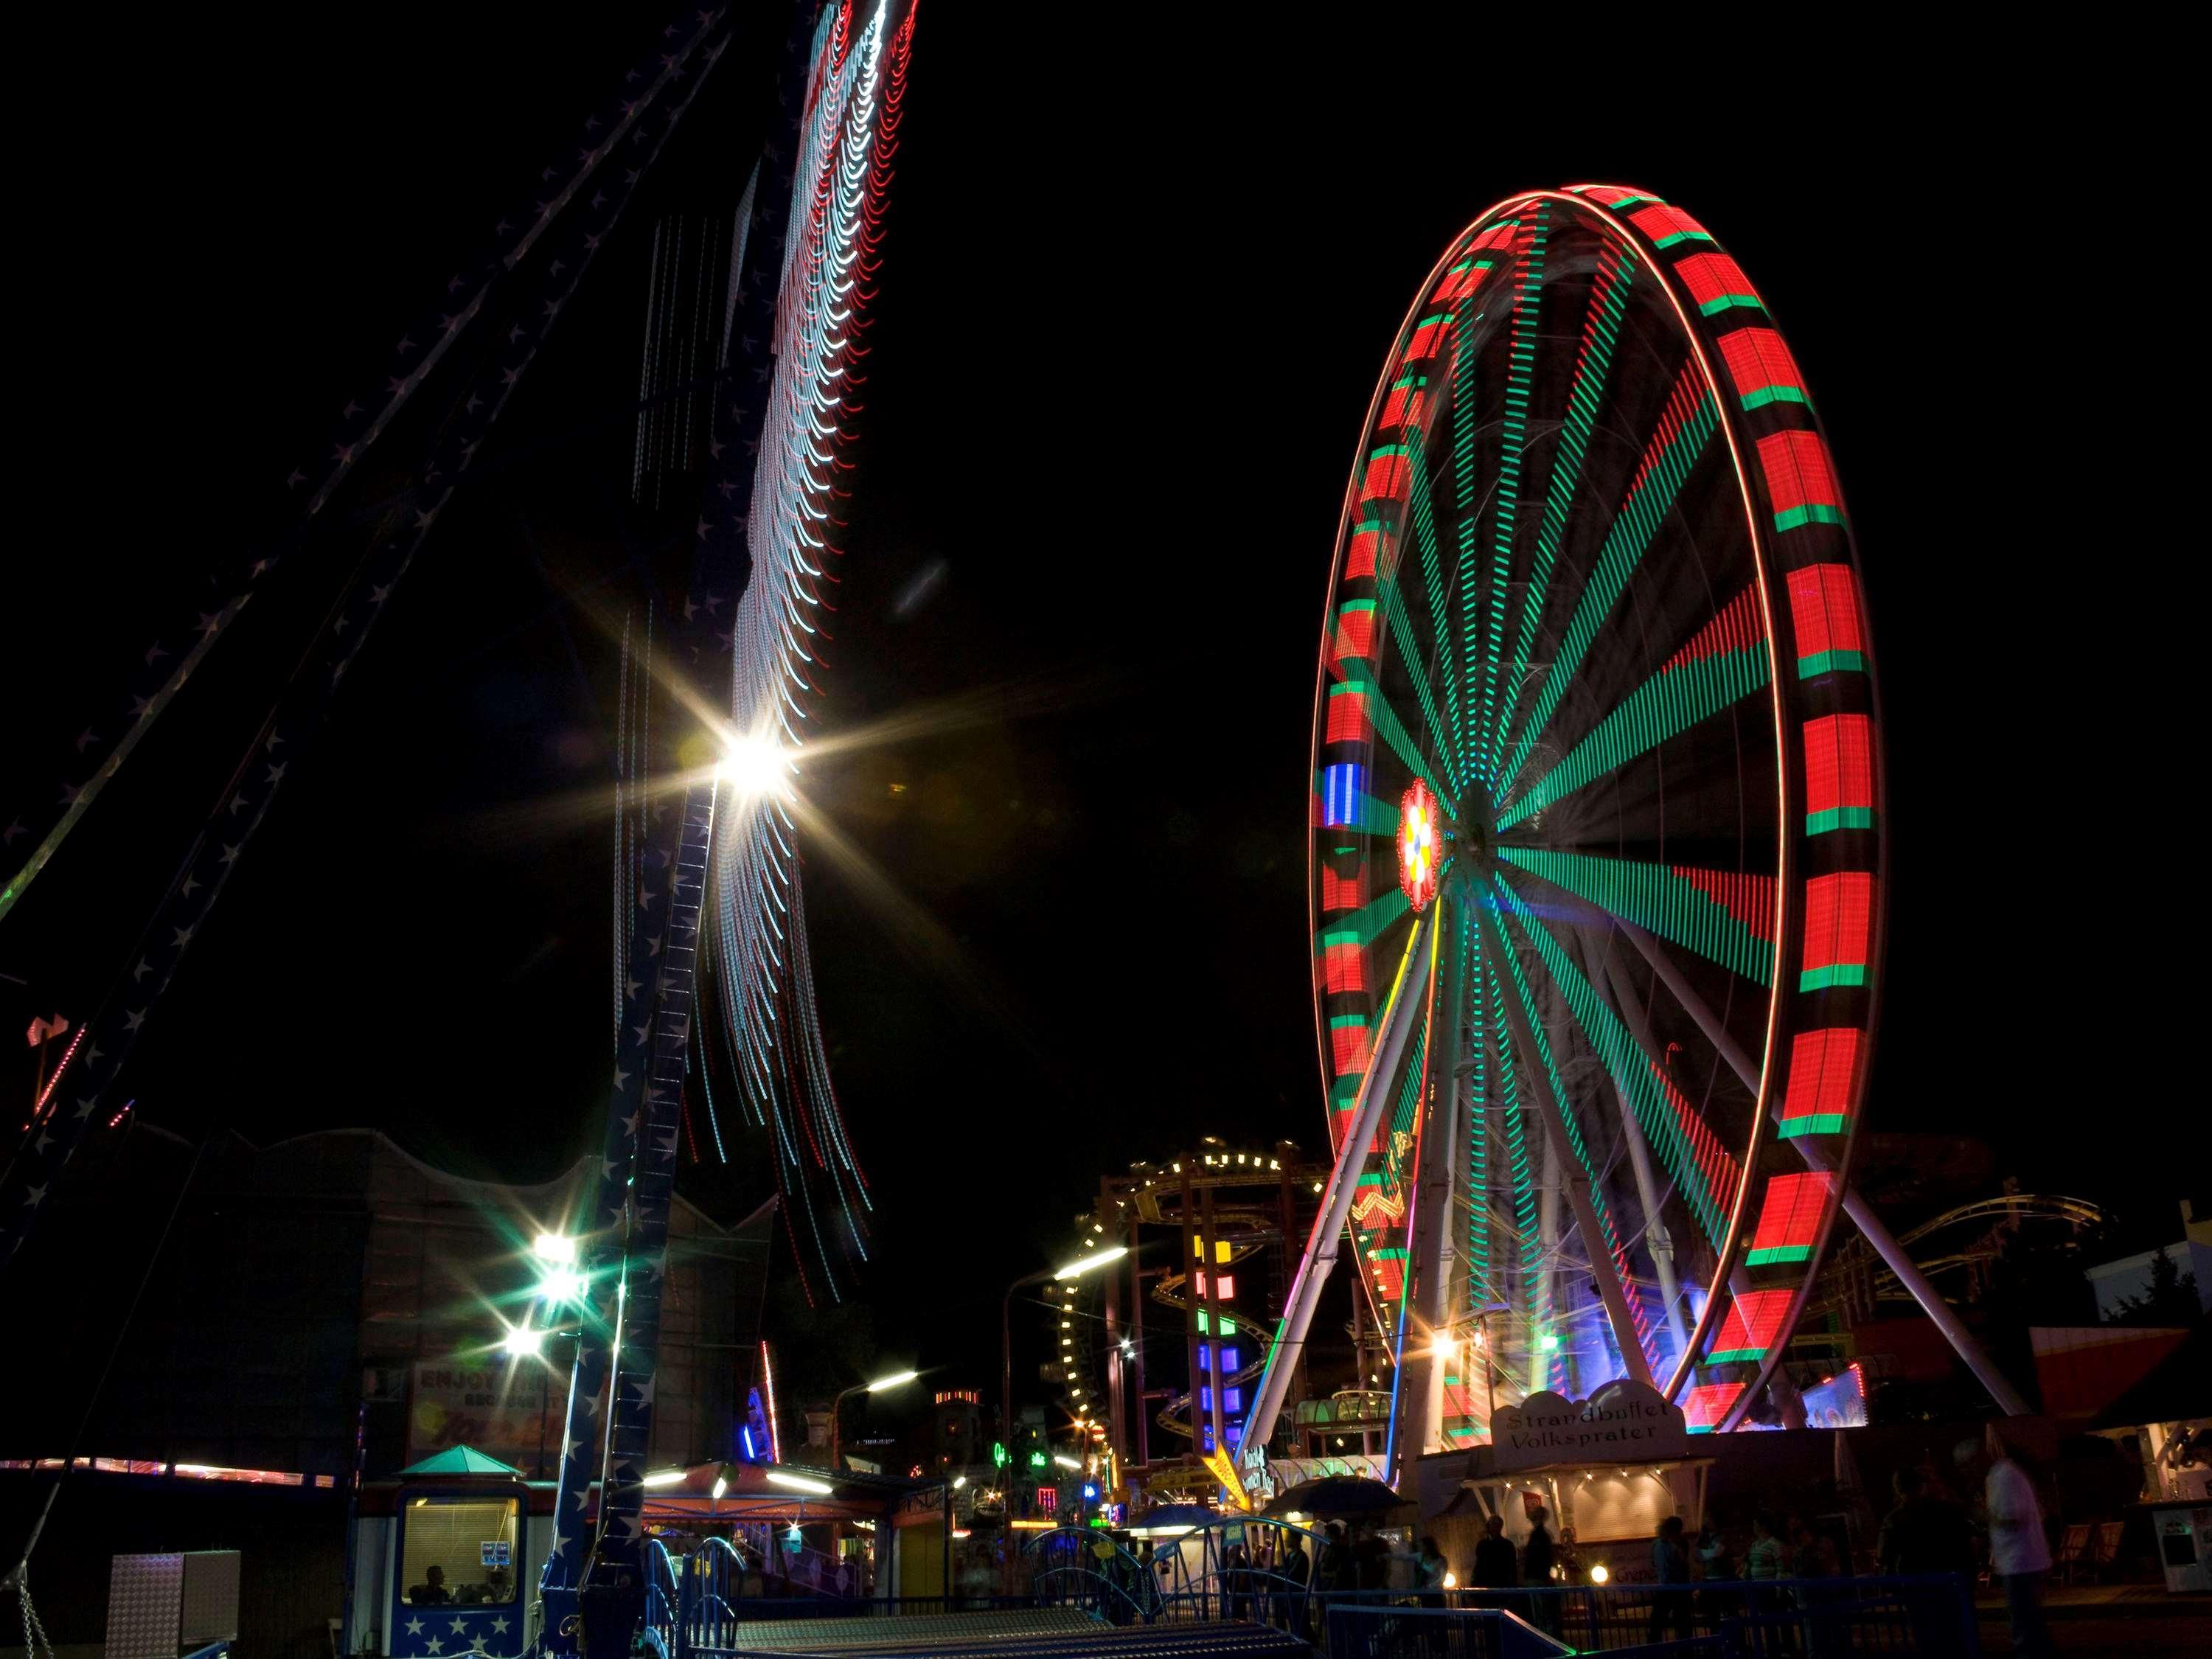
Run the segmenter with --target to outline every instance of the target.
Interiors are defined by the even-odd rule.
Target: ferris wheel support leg
[[[1892,1271],[2002,1410],[2008,1415],[2027,1415],[2027,1405],[1948,1303],[1919,1271],[1905,1249],[1855,1188],[1846,1184],[1842,1194],[1842,1209],[1882,1261]],[[1620,923],[1620,928],[1743,1082],[1755,1094],[1759,1088],[1759,1071],[1644,932],[1630,924]],[[1833,1163],[1805,1136],[1790,1141],[1814,1170],[1833,1174]]]
[[[1634,989],[1613,961],[1608,947],[1604,957],[1605,975],[1613,990],[1615,1006],[1641,1050],[1641,1057],[1646,1064],[1657,1065],[1659,1052]],[[1778,1364],[1770,1374],[1767,1389],[1786,1427],[1801,1429],[1807,1424],[1802,1397],[1791,1378]],[[1741,1298],[1753,1289],[1748,1274],[1740,1261],[1731,1267],[1728,1283],[1732,1294]],[[1678,1335],[1680,1353],[1686,1362],[1692,1350],[1688,1340]],[[1624,1101],[1624,1120],[1632,1121]],[[1671,1267],[1662,1268],[1662,1278],[1671,1275]],[[1681,1330],[1678,1318],[1675,1329]]]
[[[1395,1355],[1400,1379],[1397,1425],[1389,1442],[1401,1467],[1406,1459],[1443,1449],[1443,1379],[1457,1346],[1451,1334],[1449,1289],[1456,1259],[1452,1246],[1452,1200],[1457,1183],[1457,1152],[1462,1139],[1462,1098],[1465,1085],[1459,1073],[1464,1025],[1467,906],[1450,896],[1438,899],[1435,923],[1443,964],[1433,979],[1423,1062],[1426,1073],[1419,1112],[1414,1207],[1408,1262],[1412,1273],[1407,1292],[1412,1310],[1404,1346],[1413,1351]]]
[[[1566,1175],[1563,1183],[1589,1258],[1589,1271],[1601,1295],[1621,1359],[1632,1378],[1648,1386],[1654,1382],[1618,1267],[1604,1243],[1605,1237],[1584,1181],[1577,1178],[1583,1166],[1574,1152],[1565,1125],[1565,1105],[1552,1094],[1550,1081],[1535,1059],[1540,1052],[1534,1041],[1528,1013],[1516,994],[1501,997],[1514,1044],[1526,1059],[1520,1069],[1538,1103],[1553,1146]],[[1494,917],[1485,916],[1488,940],[1498,949],[1501,961],[1506,960],[1504,934]]]
[[[1285,1298],[1285,1311],[1237,1447],[1266,1445],[1280,1411],[1318,1299],[1334,1267],[1380,1115],[1389,1097],[1389,1085],[1402,1059],[1408,1033],[1424,1009],[1424,994],[1432,963],[1431,934],[1426,918],[1417,918],[1395,980],[1342,1143],[1306,1248]]]

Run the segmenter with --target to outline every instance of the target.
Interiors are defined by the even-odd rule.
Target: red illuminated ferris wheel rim
[[[1589,849],[1607,750],[1632,744],[1592,715],[1572,752],[1554,757],[1505,715],[1464,754],[1502,828],[1489,884],[1477,889],[1505,949],[1580,980],[1590,1027],[1605,1025],[1620,988],[1562,942],[1592,907],[1650,950],[1651,998],[1686,954],[1709,978],[1711,957],[1745,982],[1717,1026],[1660,1045],[1658,1091],[1690,1143],[1719,1137],[1680,1102],[1674,1056],[1701,1046],[1756,1079],[1725,1146],[1689,1146],[1685,1173],[1702,1158],[1712,1263],[1695,1330],[1667,1386],[1719,1419],[1738,1411],[1778,1362],[1836,1212],[1855,1135],[1874,1028],[1885,829],[1872,660],[1847,518],[1804,380],[1759,295],[1702,224],[1654,196],[1627,187],[1582,185],[1509,198],[1457,238],[1420,287],[1371,401],[1339,537],[1317,677],[1311,866],[1316,1029],[1334,1136],[1394,943],[1361,849],[1397,773],[1416,763],[1448,773],[1460,702],[1514,705],[1513,673],[1465,672],[1437,652],[1414,697],[1389,683],[1392,653],[1419,641],[1419,583],[1401,577],[1416,540],[1448,547],[1439,469],[1454,466],[1462,501],[1481,463],[1442,452],[1435,426],[1447,395],[1462,452],[1502,428],[1492,491],[1546,464],[1555,484],[1565,442],[1512,454],[1514,374],[1528,362],[1519,410],[1543,403],[1546,351],[1565,337],[1561,433],[1588,404],[1593,453],[1609,416],[1643,450],[1585,526],[1567,508],[1539,532],[1462,518],[1504,550],[1489,555],[1528,592],[1558,571],[1586,594],[1615,575],[1607,560],[1630,519],[1686,517],[1687,478],[1699,480],[1697,534],[1648,533],[1684,573],[1742,579],[1694,613],[1650,602],[1648,675],[1609,711],[1625,733],[1664,728],[1651,748],[1698,787],[1701,696],[1738,724],[1756,708],[1767,760],[1738,766],[1735,805],[1761,834],[1740,833],[1733,860],[1655,817],[1657,858],[1595,857]],[[1557,666],[1582,640],[1547,594],[1528,603],[1505,667],[1529,677],[1547,720],[1576,700]],[[1483,318],[1524,315],[1538,319],[1498,362],[1509,389],[1500,422],[1480,422],[1454,376],[1478,354]],[[1625,331],[1623,295],[1633,295],[1644,354],[1633,372],[1674,380],[1629,395],[1587,368]],[[1685,586],[1657,554],[1632,578],[1663,596]],[[1400,860],[1400,891],[1416,913],[1431,899]],[[1620,1030],[1589,1041],[1627,1073]],[[1433,786],[1417,774],[1401,797],[1401,821]],[[1442,582],[1430,568],[1427,598],[1443,636]],[[1747,1023],[1738,1007],[1763,999],[1763,1018]]]

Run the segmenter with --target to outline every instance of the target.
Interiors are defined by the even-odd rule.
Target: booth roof
[[[498,1475],[520,1480],[525,1477],[520,1470],[489,1456],[468,1445],[459,1444],[435,1454],[399,1472],[399,1478],[445,1477],[461,1475]]]

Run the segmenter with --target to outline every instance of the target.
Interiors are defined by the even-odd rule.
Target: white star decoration
[[[410,1635],[421,1635],[424,1628],[424,1624],[419,1616],[407,1621],[405,1628]]]

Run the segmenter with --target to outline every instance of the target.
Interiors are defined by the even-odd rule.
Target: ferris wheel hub
[[[1469,814],[1469,821],[1462,821],[1439,799],[1425,778],[1416,777],[1401,798],[1396,842],[1401,888],[1415,912],[1423,912],[1435,901],[1444,881],[1467,879],[1478,871],[1489,856],[1492,837],[1485,820]]]

